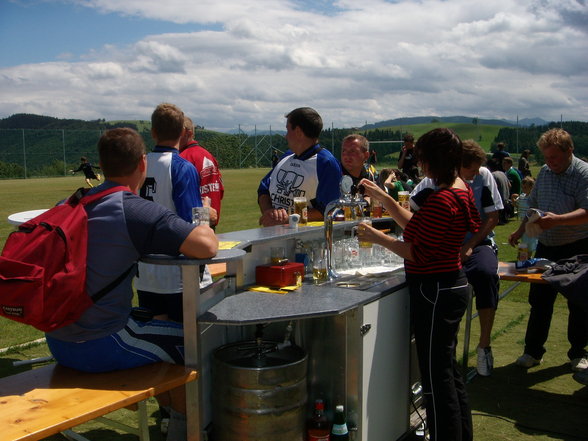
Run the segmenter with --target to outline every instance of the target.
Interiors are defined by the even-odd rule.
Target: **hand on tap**
[[[367,179],[362,179],[359,184],[359,186],[362,186],[364,191],[365,196],[384,202],[390,196],[386,192],[379,187],[376,183]]]

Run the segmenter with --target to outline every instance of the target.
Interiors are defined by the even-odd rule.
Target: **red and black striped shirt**
[[[448,189],[441,189],[430,194],[421,208],[413,214],[403,233],[404,241],[412,245],[413,261],[405,260],[405,269],[408,274],[425,274],[453,272],[462,268],[460,254],[462,244],[467,231],[476,232],[480,226],[480,218],[474,202],[472,190],[468,186],[468,191],[456,188]]]

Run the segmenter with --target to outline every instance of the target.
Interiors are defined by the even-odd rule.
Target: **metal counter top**
[[[308,280],[297,290],[282,294],[246,291],[227,297],[197,318],[200,323],[234,325],[256,324],[261,323],[313,318],[341,314],[356,307],[369,303],[398,290],[405,286],[404,272],[396,272],[387,277],[385,281],[367,290],[360,290],[337,287],[333,282],[317,286],[311,284]]]

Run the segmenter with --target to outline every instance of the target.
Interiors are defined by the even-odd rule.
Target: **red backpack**
[[[118,191],[129,190],[125,187],[117,186],[89,196],[84,196],[85,190],[80,188],[64,203],[55,207],[19,226],[18,230],[10,234],[0,257],[0,315],[16,321],[31,325],[44,332],[49,332],[72,323],[78,319],[87,308],[114,288],[125,278],[133,267],[129,269],[110,284],[91,296],[86,291],[87,223],[88,219],[84,206],[96,201],[106,195]]]

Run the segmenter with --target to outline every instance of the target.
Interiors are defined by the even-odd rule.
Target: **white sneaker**
[[[579,372],[588,369],[588,360],[585,356],[580,358],[576,358],[570,361],[571,369],[575,372]]]
[[[543,360],[541,358],[540,360],[536,359],[528,354],[525,353],[516,360],[515,364],[521,367],[525,368],[529,368],[540,364]]]
[[[491,347],[481,348],[478,345],[477,350],[477,371],[480,376],[490,376],[492,372],[493,368],[493,363],[494,361],[492,352]]]

